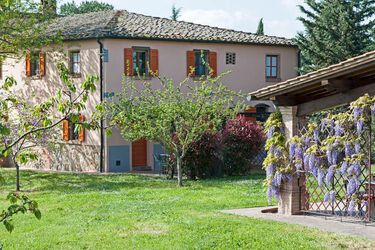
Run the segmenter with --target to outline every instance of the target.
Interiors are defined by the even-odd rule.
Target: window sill
[[[267,76],[266,81],[267,82],[281,82],[281,78],[268,78]]]
[[[134,80],[147,80],[145,81],[150,80],[154,77],[148,76],[140,76],[142,77],[136,76],[131,76],[131,79]]]
[[[73,78],[82,78],[82,74],[81,73],[77,74],[79,73],[75,74],[70,74],[70,77]]]
[[[40,80],[43,78],[40,76],[34,75],[36,76],[33,76],[27,77],[31,80]]]

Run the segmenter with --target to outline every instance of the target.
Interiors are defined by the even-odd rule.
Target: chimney
[[[45,14],[57,15],[57,1],[55,0],[41,0],[41,11]]]

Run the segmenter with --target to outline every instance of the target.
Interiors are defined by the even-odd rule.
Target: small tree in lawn
[[[238,112],[241,107],[241,103],[234,101],[239,95],[222,84],[222,75],[218,77],[210,77],[211,73],[209,76],[201,78],[197,81],[186,79],[180,83],[176,83],[171,79],[159,77],[159,85],[155,89],[150,82],[144,81],[138,86],[136,82],[126,79],[124,85],[122,93],[118,96],[118,100],[112,103],[113,118],[112,123],[119,126],[122,136],[126,139],[132,141],[139,139],[147,139],[162,144],[168,152],[173,153],[176,160],[178,179],[178,185],[182,187],[182,162],[192,142],[199,140],[206,132],[210,131],[214,132],[219,130],[227,119],[233,118]]]
[[[79,120],[78,115],[71,115],[80,113],[86,106],[90,94],[97,90],[95,85],[98,77],[92,76],[88,76],[86,80],[78,87],[69,76],[69,71],[64,64],[58,64],[60,74],[64,87],[58,90],[56,94],[39,102],[30,102],[31,96],[26,97],[18,95],[15,89],[17,83],[11,78],[7,78],[4,84],[0,89],[1,93],[0,100],[0,155],[5,156],[10,155],[16,167],[16,191],[20,191],[19,168],[19,164],[37,159],[38,155],[34,149],[49,142],[53,142],[53,130],[58,126],[62,124],[64,120],[70,120],[76,124],[76,129],[94,129],[99,126],[98,117],[94,114],[91,120],[83,122]],[[36,202],[31,200],[27,196],[17,193],[10,193],[8,198],[12,204],[7,210],[3,210],[0,214],[0,223],[4,224],[8,231],[13,231],[13,226],[11,220],[13,215],[19,213],[32,212],[39,220],[41,215]],[[101,110],[101,104],[98,104],[97,110]]]

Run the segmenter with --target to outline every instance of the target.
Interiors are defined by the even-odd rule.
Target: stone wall
[[[22,167],[43,170],[65,171],[78,172],[99,172],[100,147],[93,145],[69,144],[54,144],[49,146],[41,147],[37,148],[38,156],[38,160],[23,165]]]

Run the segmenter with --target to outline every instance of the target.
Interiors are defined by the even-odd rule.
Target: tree
[[[113,10],[114,6],[110,4],[101,2],[95,0],[91,1],[85,1],[78,5],[76,4],[74,0],[71,2],[63,4],[60,8],[60,14],[66,16],[70,15],[86,13],[104,11],[109,10]]]
[[[158,77],[160,83],[157,89],[154,89],[151,83],[144,80],[142,86],[140,86],[130,79],[125,80],[122,93],[118,96],[118,100],[114,101],[111,106],[112,116],[112,125],[116,125],[120,128],[122,136],[127,140],[133,141],[140,139],[147,139],[161,144],[169,153],[173,154],[176,160],[178,180],[178,185],[182,187],[182,163],[186,155],[189,148],[193,142],[199,140],[205,133],[218,131],[227,119],[233,118],[238,112],[241,106],[241,101],[235,102],[235,98],[240,95],[229,89],[221,83],[222,76],[215,78],[209,76],[200,78],[197,82],[186,79],[180,83],[176,83],[171,79]]]
[[[16,167],[16,191],[20,191],[19,168],[19,164],[28,162],[37,159],[38,155],[37,151],[33,150],[39,146],[53,141],[53,129],[62,124],[64,120],[69,120],[77,124],[76,129],[94,129],[99,127],[99,116],[93,115],[92,120],[84,121],[79,121],[79,116],[70,114],[79,114],[85,107],[87,103],[89,95],[96,91],[96,85],[97,77],[89,75],[79,88],[69,76],[69,70],[62,62],[58,66],[61,78],[64,86],[53,95],[45,100],[37,102],[30,101],[32,96],[25,97],[17,94],[15,88],[17,84],[13,78],[6,78],[4,85],[0,89],[2,94],[0,97],[0,155],[5,156],[10,155]],[[9,200],[14,204],[0,214],[0,220],[6,227],[10,231],[14,230],[11,221],[12,215],[22,212],[30,211],[40,218],[40,210],[35,210],[37,207],[37,203],[18,193],[10,193]],[[21,203],[17,209],[14,208],[19,200]],[[99,103],[97,110],[101,109]]]
[[[256,33],[258,35],[264,35],[264,29],[263,18],[261,18],[258,24],[258,25]]]
[[[181,15],[181,12],[182,8],[177,8],[174,4],[172,7],[172,12],[171,19],[175,21],[178,21],[178,19]]]
[[[20,191],[19,169],[19,165],[37,159],[38,155],[34,149],[38,147],[52,142],[57,139],[54,129],[65,120],[70,120],[77,125],[76,129],[93,129],[99,126],[95,116],[90,120],[83,122],[79,120],[79,114],[85,107],[87,103],[89,95],[96,91],[96,85],[97,77],[93,76],[88,76],[78,89],[76,85],[69,76],[69,69],[61,62],[58,66],[61,78],[65,86],[46,100],[34,101],[29,101],[35,98],[30,92],[28,96],[18,95],[16,91],[11,87],[15,87],[16,83],[12,78],[7,78],[4,86],[0,88],[2,95],[0,98],[0,113],[4,115],[0,117],[0,125],[2,129],[0,136],[2,143],[0,146],[1,155],[10,156],[16,168],[16,191]]]
[[[301,50],[302,60],[301,72],[308,72],[337,63],[370,50],[374,42],[374,21],[373,17],[375,13],[375,0],[324,0],[320,1],[314,0],[305,0],[307,7],[299,6],[300,10],[306,16],[297,18],[304,24],[305,31],[298,33],[296,40],[298,45]]]
[[[18,1],[20,0],[9,0],[5,1],[0,1],[0,59],[4,59],[6,57],[18,57],[24,55],[27,50],[31,50],[34,48],[39,48],[45,45],[53,42],[57,43],[58,39],[58,36],[46,36],[44,32],[49,21],[53,19],[54,15],[50,10],[48,11],[43,10],[40,4],[30,0]],[[50,4],[54,4],[52,0]]]

